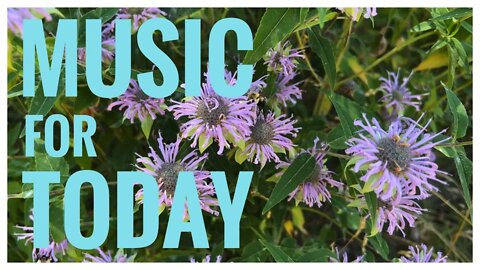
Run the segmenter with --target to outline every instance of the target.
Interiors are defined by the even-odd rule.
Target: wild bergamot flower
[[[342,256],[341,256],[337,246],[335,249],[335,251],[336,257],[329,257],[330,262],[334,262],[338,263],[343,262],[341,263],[346,263],[351,262],[349,261],[348,256],[348,254],[345,250],[342,254]],[[357,263],[364,262],[364,256],[357,256],[357,257],[355,260],[351,261],[352,263]]]
[[[156,119],[157,115],[164,115],[166,107],[164,104],[164,99],[160,98],[154,98],[150,97],[141,90],[137,82],[133,78],[130,82],[129,87],[125,92],[125,93],[118,97],[118,100],[113,102],[108,106],[107,110],[111,110],[118,105],[118,110],[124,110],[124,118],[129,119],[132,124],[137,117],[140,121],[144,121],[148,116],[152,119]]]
[[[278,74],[283,74],[285,77],[294,71],[296,67],[298,58],[306,58],[302,53],[303,52],[296,49],[292,49],[290,44],[287,40],[284,44],[278,43],[276,47],[268,50],[264,58],[266,63],[264,64],[268,66],[268,69]]]
[[[397,229],[401,231],[405,238],[404,230],[407,224],[411,227],[414,227],[415,219],[426,210],[420,207],[417,200],[421,200],[420,196],[416,195],[411,195],[405,194],[398,199],[391,198],[386,200],[378,199],[378,212],[377,223],[376,225],[379,232],[383,231],[384,226],[388,223],[388,227],[386,230],[391,236]]]
[[[133,33],[137,32],[137,31],[141,24],[147,20],[152,18],[163,17],[167,15],[165,12],[158,8],[121,8],[118,13],[117,16],[118,19],[131,19],[133,20],[132,25],[133,23]]]
[[[375,7],[371,7],[361,8],[357,7],[355,8],[337,8],[341,11],[348,15],[354,21],[358,21],[361,15],[363,14],[363,17],[366,19],[372,18],[376,16],[377,15],[377,11]]]
[[[432,135],[425,131],[431,121],[430,119],[424,127],[420,126],[419,122],[423,116],[417,121],[407,118],[401,118],[390,124],[388,130],[384,130],[375,118],[372,119],[373,126],[364,114],[365,123],[358,119],[353,123],[361,129],[357,137],[352,138],[346,143],[350,146],[345,152],[351,155],[355,165],[353,169],[355,172],[366,171],[360,179],[366,183],[364,189],[374,190],[382,201],[401,196],[401,191],[406,188],[406,193],[412,195],[419,194],[421,198],[427,197],[429,191],[438,189],[428,180],[444,183],[436,177],[437,173],[443,173],[432,159],[432,149],[437,145],[450,139],[448,138],[437,141],[432,141],[447,130]]]
[[[402,112],[406,106],[413,106],[418,112],[420,109],[421,102],[422,97],[426,94],[418,95],[413,95],[408,88],[407,85],[413,73],[412,71],[408,77],[404,77],[400,84],[400,71],[399,69],[396,75],[394,72],[388,72],[387,78],[383,77],[379,79],[383,82],[380,87],[385,93],[381,100],[381,101],[385,102],[387,108],[391,108],[398,112]]]
[[[68,245],[67,239],[59,242],[56,242],[52,240],[49,245],[45,248],[32,248],[32,258],[34,262],[58,262],[58,257],[57,259],[56,254],[61,253],[64,255]],[[23,226],[17,225],[15,226],[23,231],[23,233],[16,233],[13,235],[17,236],[17,241],[25,240],[25,244],[29,243],[33,243],[34,239],[34,228],[30,226]],[[30,210],[31,214],[29,215],[29,219],[34,222],[33,210]]]
[[[263,168],[268,161],[280,162],[280,159],[276,153],[286,153],[286,151],[292,151],[294,146],[293,141],[288,137],[295,137],[300,128],[293,127],[297,121],[290,117],[283,115],[276,117],[273,112],[269,112],[265,117],[261,111],[254,122],[249,128],[250,130],[246,139],[246,144],[243,153],[248,161],[258,164]]]
[[[17,36],[21,37],[23,34],[23,20],[28,19],[40,19],[44,18],[47,21],[51,21],[52,17],[46,9],[42,8],[7,8],[7,26],[10,31]]]
[[[160,196],[159,203],[161,208],[166,207],[170,207],[172,203],[178,177],[179,171],[193,171],[198,192],[201,207],[204,211],[218,216],[218,211],[211,209],[212,206],[218,205],[217,200],[213,198],[215,191],[212,183],[206,183],[210,176],[208,172],[198,170],[202,162],[207,158],[207,154],[199,156],[195,150],[191,151],[182,158],[177,157],[178,155],[181,139],[177,138],[176,142],[168,144],[164,143],[161,135],[159,131],[159,136],[157,140],[160,156],[150,145],[150,152],[146,158],[138,155],[136,169],[153,176],[158,181],[159,195]],[[143,202],[143,187],[135,195],[136,200],[139,204]]]
[[[330,172],[325,165],[326,160],[325,157],[326,156],[325,152],[328,148],[328,145],[319,142],[319,138],[315,138],[313,147],[305,151],[311,154],[315,158],[316,162],[314,170],[311,176],[297,187],[290,193],[289,200],[294,198],[297,204],[302,201],[311,208],[316,204],[320,208],[325,201],[330,201],[331,197],[330,191],[328,189],[328,184],[332,187],[340,187],[344,185],[342,183],[333,179],[331,170]],[[281,162],[278,167],[281,168],[286,168],[291,164],[287,162]]]
[[[211,255],[208,255],[200,262],[205,263],[210,263],[211,261]],[[218,263],[220,263],[222,259],[222,256],[218,255],[216,258],[215,262]],[[190,260],[191,263],[197,263],[197,262],[194,257],[191,257]]]
[[[427,247],[425,244],[421,244],[421,248],[419,249],[417,245],[414,247],[409,245],[409,249],[411,253],[411,255],[407,258],[403,256],[399,259],[403,262],[406,263],[445,263],[447,262],[447,256],[442,256],[442,252],[437,252],[436,257],[433,257],[433,248],[429,249]]]
[[[225,148],[230,148],[230,143],[235,145],[240,142],[244,141],[246,137],[250,134],[250,125],[252,125],[255,117],[256,103],[244,96],[236,98],[225,98],[215,93],[213,88],[209,81],[207,71],[206,75],[206,82],[202,84],[201,96],[197,97],[186,97],[183,102],[172,100],[174,104],[168,108],[173,114],[176,120],[184,116],[188,118],[188,121],[182,124],[180,128],[183,138],[193,138],[192,147],[199,145],[201,152],[209,146],[213,141],[217,142],[219,147],[218,154],[222,154]],[[233,75],[228,71],[224,77],[230,85],[234,85],[236,81]],[[251,87],[256,87],[254,82]]]
[[[121,263],[134,262],[135,257],[136,255],[131,256],[127,256],[123,251],[122,248],[118,250],[114,257],[112,257],[111,252],[109,249],[106,254],[102,249],[98,248],[97,249],[99,256],[94,256],[90,254],[86,253],[84,253],[84,260],[83,262],[106,263]]]
[[[102,49],[101,47],[102,62],[107,63],[111,63],[113,60],[115,55],[114,52],[115,41],[114,32],[114,23],[112,20],[112,22],[104,24],[102,31]],[[86,63],[86,49],[84,48],[78,48],[78,59],[79,63],[84,64]]]

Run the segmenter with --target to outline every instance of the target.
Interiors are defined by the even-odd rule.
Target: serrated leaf
[[[300,21],[300,9],[296,8],[267,8],[261,20],[253,42],[253,50],[247,52],[243,61],[244,64],[253,64],[263,57],[267,50],[274,47],[291,33]]]
[[[448,107],[453,116],[453,120],[451,129],[451,133],[454,139],[461,138],[465,136],[469,122],[469,119],[465,108],[461,102],[455,94],[442,82],[442,84],[446,92],[447,98]]]
[[[314,157],[308,153],[302,153],[296,158],[294,160],[282,176],[279,181],[275,186],[270,197],[262,211],[262,214],[264,214],[281,201],[285,198],[300,184],[310,177],[313,172],[316,165],[316,162]]]
[[[276,262],[294,262],[292,258],[287,255],[279,246],[272,244],[264,240],[259,239],[260,243],[265,246],[265,247],[272,256]]]
[[[329,83],[330,89],[334,90],[336,79],[336,67],[335,58],[332,47],[329,40],[319,35],[320,27],[315,27],[307,30],[309,39],[309,43],[314,53],[316,53],[320,58],[326,74],[327,74],[327,79]]]

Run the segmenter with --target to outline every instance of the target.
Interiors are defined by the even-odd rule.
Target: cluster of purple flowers
[[[382,99],[385,103],[385,108],[392,108],[395,116],[389,125],[388,129],[384,129],[375,117],[370,120],[363,114],[363,120],[355,120],[354,125],[359,127],[358,136],[351,138],[346,142],[349,147],[346,151],[354,161],[353,172],[362,172],[361,179],[364,183],[363,192],[374,191],[378,198],[378,217],[376,225],[379,232],[388,224],[387,233],[392,234],[399,229],[405,237],[404,230],[406,226],[413,227],[417,216],[426,210],[421,207],[418,202],[430,196],[430,192],[438,190],[434,183],[445,183],[437,178],[438,174],[447,174],[440,170],[435,162],[434,147],[451,139],[449,138],[438,139],[446,130],[430,134],[426,130],[432,120],[430,119],[423,127],[420,123],[424,115],[417,120],[402,116],[405,106],[413,106],[418,112],[422,95],[413,95],[406,86],[411,76],[405,77],[400,85],[399,80],[399,71],[397,74],[389,72],[387,78],[381,78],[381,87],[385,94]]]
[[[305,58],[302,51],[297,49],[293,49],[290,43],[287,41],[283,43],[278,43],[276,47],[268,50],[264,58],[264,64],[266,65],[269,72],[269,76],[275,76],[274,85],[274,98],[272,101],[281,103],[285,108],[288,103],[295,104],[298,100],[302,99],[302,90],[298,87],[303,81],[292,82],[297,75],[297,68],[298,60]],[[250,96],[259,96],[265,98],[262,91],[266,84],[265,84],[260,87],[255,87],[250,90]]]

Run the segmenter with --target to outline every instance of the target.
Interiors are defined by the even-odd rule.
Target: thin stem
[[[335,88],[337,88],[342,85],[342,84],[355,78],[365,73],[371,69],[375,67],[382,62],[392,56],[406,47],[422,39],[430,36],[434,34],[436,32],[432,31],[409,39],[402,43],[398,45],[390,51],[378,59],[368,66],[363,70],[345,79],[344,79],[337,83]]]

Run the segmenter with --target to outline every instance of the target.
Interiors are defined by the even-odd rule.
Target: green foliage
[[[255,100],[261,110],[292,116],[301,129],[294,141],[295,150],[275,149],[281,160],[290,163],[288,167],[280,169],[275,162],[269,162],[263,167],[248,161],[244,150],[248,142],[227,137],[232,147],[219,156],[217,142],[204,136],[199,137],[198,151],[209,156],[202,165],[202,170],[225,171],[228,179],[235,179],[239,171],[254,171],[254,177],[241,220],[240,249],[223,249],[223,218],[203,213],[211,249],[193,249],[189,236],[182,236],[179,250],[164,250],[162,246],[169,213],[169,208],[161,208],[159,237],[149,248],[116,250],[116,206],[116,172],[122,170],[135,170],[136,154],[147,156],[151,146],[158,151],[157,140],[159,130],[167,143],[174,142],[185,119],[175,120],[171,112],[153,119],[129,121],[124,119],[121,110],[106,110],[113,100],[97,98],[88,89],[83,64],[78,65],[78,98],[64,97],[63,73],[60,79],[58,97],[44,97],[41,83],[37,80],[35,97],[23,98],[22,39],[9,32],[8,79],[8,261],[31,261],[32,246],[16,240],[17,225],[33,225],[28,217],[32,204],[32,185],[21,183],[22,171],[61,171],[62,184],[50,186],[50,237],[57,242],[65,239],[63,227],[63,189],[68,176],[81,169],[93,169],[103,174],[111,186],[110,235],[101,248],[119,254],[135,255],[135,261],[168,261],[187,262],[191,256],[199,260],[207,255],[220,255],[228,262],[328,262],[337,259],[336,247],[340,253],[347,252],[350,261],[363,254],[366,261],[395,261],[408,250],[408,245],[424,243],[447,254],[450,261],[472,261],[472,141],[473,135],[472,106],[472,8],[447,8],[377,9],[378,15],[369,21],[360,16],[356,22],[352,20],[350,11],[345,13],[333,8],[279,8],[257,9],[231,8],[163,9],[179,30],[180,40],[158,45],[174,62],[180,74],[180,82],[185,82],[184,21],[190,18],[202,18],[202,71],[207,71],[209,30],[221,18],[236,17],[246,21],[254,34],[254,49],[244,55],[242,63],[255,63],[255,79],[268,75],[267,86]],[[397,69],[404,76],[415,70],[407,86],[414,95],[423,95],[419,112],[408,106],[403,115],[416,120],[425,113],[421,125],[431,118],[432,122],[426,132],[433,134],[447,129],[446,133],[434,140],[452,139],[435,147],[435,162],[444,173],[436,176],[447,185],[434,183],[440,189],[421,203],[429,211],[419,216],[414,227],[405,227],[405,237],[398,231],[392,236],[376,228],[381,204],[372,188],[373,177],[364,182],[359,179],[366,167],[355,173],[352,169],[357,160],[345,154],[348,140],[357,135],[358,127],[353,124],[355,120],[375,117],[387,129],[390,122],[389,112],[380,100],[383,95],[380,78]],[[97,120],[97,131],[93,138],[98,157],[74,157],[72,148],[65,157],[55,158],[46,155],[43,136],[35,142],[35,157],[25,157],[24,120],[26,114],[39,114],[45,117],[55,113],[64,114],[72,124],[74,114],[89,114]],[[283,107],[276,99],[278,75],[267,69],[261,60],[268,50],[287,40],[306,57],[298,60],[295,82],[302,91],[302,99]],[[325,165],[336,180],[343,183],[343,188],[327,187],[332,196],[319,208],[289,199],[290,193],[316,173],[315,157],[303,150],[311,148],[316,137],[328,144]],[[111,21],[118,9],[60,8],[50,10],[53,20],[44,23],[48,52],[52,52],[56,26],[60,18],[78,18],[79,47],[85,46],[85,20],[101,18],[103,22]],[[92,230],[92,189],[86,185],[81,187],[81,230],[87,236]],[[132,78],[136,79],[137,74],[152,71],[152,63],[142,55],[136,46],[136,34],[132,32]],[[234,71],[243,52],[237,52],[235,36],[230,33],[226,37],[225,61],[229,70]],[[61,261],[82,261],[84,252],[70,246]],[[113,83],[114,63],[103,63],[102,73],[105,84]],[[192,152],[191,142],[184,138],[179,149],[180,159]],[[180,101],[185,95],[180,87],[165,103],[172,106],[170,99]],[[141,231],[141,213],[135,215],[135,229]],[[156,82],[161,83],[160,73],[155,71]],[[41,121],[34,129],[44,132]],[[55,130],[55,146],[60,140]],[[154,40],[159,41],[160,34],[155,32]],[[235,183],[229,182],[231,191]]]

